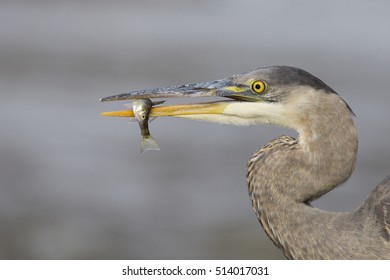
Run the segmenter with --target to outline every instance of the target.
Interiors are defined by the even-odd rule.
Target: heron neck
[[[276,245],[282,248],[287,257],[297,257],[294,252],[294,248],[287,248],[291,246],[305,248],[305,242],[310,239],[310,229],[304,227],[311,224],[315,218],[317,223],[324,223],[333,221],[335,217],[340,217],[347,214],[334,213],[323,211],[310,207],[309,202],[321,196],[347,180],[350,176],[355,166],[358,142],[356,130],[351,114],[343,101],[335,104],[339,106],[331,112],[317,112],[317,114],[308,114],[302,118],[302,125],[298,127],[299,136],[297,140],[286,136],[277,138],[259,150],[250,160],[248,164],[248,186],[252,204],[260,222],[268,235]],[[324,230],[333,228],[327,224],[323,224]]]
[[[309,111],[302,115],[301,125],[297,128],[299,135],[297,143],[294,149],[284,151],[284,155],[287,165],[282,166],[285,182],[282,193],[286,193],[285,188],[287,188],[291,191],[286,194],[298,202],[305,202],[314,200],[343,183],[349,178],[355,168],[358,145],[357,131],[353,120],[353,116],[343,100],[337,95],[333,94],[331,97],[321,100],[322,106],[316,108],[314,113]]]
[[[324,104],[326,110],[321,107],[317,109],[316,113],[309,112],[300,115],[300,119],[295,120],[299,136],[297,140],[284,136],[275,139],[259,150],[248,162],[248,181],[249,189],[257,193],[270,194],[281,202],[290,201],[301,203],[309,202],[330,191],[347,180],[355,168],[358,144],[357,133],[352,114],[342,99],[335,95],[336,100],[330,102],[335,109],[329,111],[329,105]]]

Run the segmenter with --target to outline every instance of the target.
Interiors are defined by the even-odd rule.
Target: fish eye
[[[266,83],[260,80],[256,80],[252,82],[251,81],[250,87],[253,92],[258,93],[263,93],[267,88],[267,87]]]

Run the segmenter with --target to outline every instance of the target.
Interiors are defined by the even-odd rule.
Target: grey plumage
[[[318,108],[312,110],[313,104],[305,105],[301,104],[301,111],[294,114],[301,116],[300,133],[298,139],[283,136],[273,140],[254,154],[247,164],[247,181],[252,205],[259,220],[269,237],[284,253],[287,258],[296,259],[390,259],[390,177],[386,178],[370,195],[360,208],[353,212],[336,213],[319,210],[310,206],[310,202],[346,181],[350,176],[355,166],[358,144],[356,131],[351,112],[348,105],[328,87],[315,88],[318,94],[315,98]],[[290,102],[289,99],[281,102]],[[304,95],[305,91],[298,93]]]
[[[233,99],[229,101],[159,107],[150,115],[184,117],[193,119],[240,125],[274,124],[295,129],[299,135],[297,139],[287,136],[278,137],[257,151],[249,160],[247,166],[247,183],[252,206],[262,226],[274,244],[282,250],[287,258],[294,259],[390,259],[390,177],[386,178],[380,185],[373,190],[365,202],[356,211],[339,213],[324,211],[312,207],[309,203],[345,182],[351,175],[355,167],[358,145],[356,128],[353,120],[354,114],[346,102],[331,88],[318,78],[301,69],[285,66],[272,66],[263,68],[214,81],[171,87],[137,91],[103,98],[102,101],[144,98],[214,96],[218,96]],[[109,112],[103,114],[109,116],[124,116],[126,112]],[[257,88],[251,87],[256,83],[262,84]]]

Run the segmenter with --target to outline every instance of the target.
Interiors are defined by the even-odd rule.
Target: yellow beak
[[[220,101],[218,102],[213,102],[190,104],[173,105],[152,107],[150,114],[150,117],[159,117],[168,116],[177,117],[185,115],[213,114],[222,114],[230,102],[228,101]],[[134,117],[134,112],[131,110],[124,110],[120,111],[102,112],[101,114],[102,116],[121,117]]]

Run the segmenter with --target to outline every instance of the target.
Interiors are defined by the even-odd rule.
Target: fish
[[[159,101],[153,102],[147,98],[143,98],[141,99],[137,99],[132,102],[132,107],[134,114],[134,116],[138,123],[141,131],[141,140],[140,149],[141,153],[142,153],[148,150],[160,150],[160,149],[157,143],[151,135],[148,127],[149,117],[150,112],[153,106],[161,104],[166,101]]]

